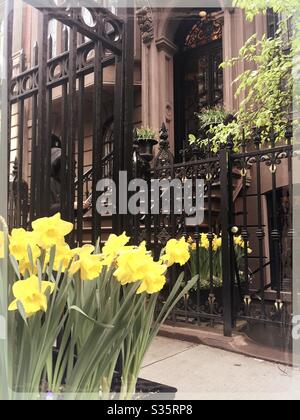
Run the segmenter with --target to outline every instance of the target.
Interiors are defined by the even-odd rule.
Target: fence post
[[[231,257],[231,237],[230,233],[231,225],[231,209],[232,205],[230,197],[231,179],[231,155],[232,149],[231,145],[232,143],[229,138],[228,145],[220,149],[220,176],[221,198],[221,223],[222,245],[222,268],[223,286],[222,286],[223,302],[224,336],[232,337],[233,315],[232,305],[233,307],[232,284],[233,280],[232,276]]]
[[[45,179],[47,170],[50,163],[50,146],[48,136],[45,141],[45,136],[47,132],[47,67],[48,29],[49,16],[47,12],[39,11],[38,18],[38,83],[37,106],[37,118],[38,122],[37,127],[37,153],[35,166],[36,168],[36,180],[38,178],[36,194],[36,217],[47,216],[49,211],[49,195],[45,193],[49,186],[49,179],[47,180],[48,184],[45,191],[44,188],[46,183]]]

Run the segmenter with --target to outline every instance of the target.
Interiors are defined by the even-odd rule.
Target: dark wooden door
[[[180,150],[184,147],[190,133],[197,135],[198,129],[198,122],[195,113],[201,113],[201,109],[223,104],[223,71],[219,66],[223,62],[222,47],[222,41],[216,41],[200,47],[180,53],[175,59],[175,125],[175,133],[176,155],[178,155]]]

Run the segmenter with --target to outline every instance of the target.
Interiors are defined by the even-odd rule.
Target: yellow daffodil
[[[240,247],[244,248],[245,243],[244,240],[240,234],[239,236],[235,236],[234,239],[234,244]]]
[[[153,258],[147,251],[145,241],[139,247],[134,249],[130,248],[122,251],[117,259],[117,269],[114,274],[117,280],[123,285],[134,282],[141,281],[141,284],[136,293],[140,294],[144,292],[151,294],[159,292],[164,287],[166,280],[164,274],[167,270],[167,266],[162,264],[162,262],[154,262]]]
[[[245,242],[241,235],[237,236],[235,236],[234,239],[234,243],[235,245],[240,247],[243,248],[245,247]],[[248,249],[247,250],[248,254],[251,254],[252,253],[252,249],[248,246],[250,245],[248,241],[247,245]]]
[[[58,213],[51,217],[40,218],[32,223],[32,227],[34,232],[38,235],[38,245],[45,249],[50,248],[55,245],[64,243],[64,237],[70,233],[73,229],[73,224],[62,220],[60,215],[62,214]]]
[[[86,244],[81,247],[76,248],[71,250],[72,255],[75,256],[75,255],[79,256],[84,254],[88,254],[88,255],[92,254],[95,250],[95,247],[92,245]]]
[[[28,232],[21,228],[19,229],[13,229],[10,236],[9,241],[9,250],[11,255],[14,256],[17,261],[21,261],[23,260],[28,261],[29,256],[28,255],[28,248],[30,247],[32,253],[33,261],[34,261],[39,257],[41,253],[40,249],[37,245],[38,237],[32,232]]]
[[[153,260],[146,263],[144,267],[144,272],[141,280],[142,282],[138,290],[137,289],[137,294],[141,294],[141,293],[145,292],[149,294],[157,293],[162,290],[166,282],[165,272],[167,271],[167,266],[162,264],[161,262],[154,262]]]
[[[118,281],[123,285],[141,280],[143,276],[145,268],[145,265],[153,261],[152,257],[147,252],[146,247],[144,241],[138,248],[126,250],[123,250],[117,258],[117,269],[114,274]]]
[[[27,274],[25,273],[29,273],[29,275],[36,275],[38,272],[37,267],[38,266],[34,263],[33,267],[32,265],[28,258],[26,259],[20,260],[18,264],[19,268],[19,272],[24,276]]]
[[[213,241],[212,245],[213,251],[217,252],[216,251],[222,246],[222,238],[215,235]]]
[[[103,265],[101,261],[101,255],[90,255],[94,251],[94,247],[89,245],[85,245],[87,246],[70,251],[74,254],[78,256],[78,260],[74,261],[71,265],[69,270],[72,275],[77,274],[75,273],[80,272],[80,279],[86,281],[90,281],[94,280],[99,277],[102,271]]]
[[[166,246],[165,253],[166,254],[162,257],[162,261],[167,262],[168,266],[169,267],[173,265],[174,264],[179,264],[182,266],[187,263],[187,262],[190,258],[189,248],[189,244],[186,242],[184,237],[183,237],[179,240],[173,239],[169,240]]]
[[[111,234],[108,239],[102,250],[104,261],[104,265],[111,265],[112,263],[116,258],[122,251],[127,249],[126,245],[127,245],[131,237],[127,237],[125,231],[122,235],[118,236],[114,234]]]
[[[68,244],[64,244],[62,245],[58,245],[56,248],[55,257],[53,267],[54,270],[57,271],[60,269],[64,273],[69,266],[72,259],[74,255],[73,251],[70,248]]]
[[[209,248],[209,244],[208,235],[204,233],[201,233],[200,240],[200,246],[205,249],[208,250]]]
[[[74,273],[80,270],[80,274],[81,280],[88,281],[94,280],[99,277],[102,271],[103,266],[100,260],[100,256],[98,255],[85,255],[80,258],[79,261],[74,262],[73,264],[73,268],[72,269]]]
[[[46,291],[53,293],[55,287],[54,283],[46,281],[39,281],[38,276],[33,275],[25,280],[18,281],[14,284],[12,289],[15,299],[10,305],[8,309],[10,311],[14,311],[18,309],[17,304],[18,300],[22,304],[25,311],[27,317],[30,317],[36,313],[40,311],[46,312],[47,308],[47,300]]]
[[[0,259],[3,259],[4,257],[4,232],[0,231]]]

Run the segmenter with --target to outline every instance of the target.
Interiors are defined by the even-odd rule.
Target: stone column
[[[240,9],[236,8],[225,8],[224,11],[223,47],[224,57],[224,61],[238,56],[240,50],[245,43],[255,32],[260,39],[267,29],[266,16],[260,15],[255,18],[253,22],[250,22],[246,20],[244,12]],[[250,66],[240,61],[234,68],[226,68],[224,71],[224,105],[227,110],[232,111],[237,110],[243,99],[243,94],[238,98],[234,98],[234,92],[235,90],[232,84],[238,75],[246,70]]]
[[[144,8],[138,11],[138,20],[141,32],[143,42],[142,49],[142,121],[143,125],[152,127],[158,131],[164,121],[168,129],[171,147],[173,150],[174,144],[174,98],[173,75],[173,57],[176,51],[176,46],[169,40],[165,36],[157,37],[158,31],[159,16],[148,8]]]
[[[224,61],[234,57],[233,32],[234,22],[233,18],[234,12],[234,8],[226,8],[224,11],[223,41],[223,57]],[[233,111],[235,107],[232,83],[234,79],[234,68],[224,68],[224,105],[225,109],[229,111]]]
[[[157,65],[158,73],[158,87],[157,85],[158,92],[159,112],[160,118],[162,118],[165,123],[169,133],[169,140],[172,151],[174,147],[174,77],[173,79],[174,71],[174,66],[173,57],[177,50],[177,48],[171,41],[164,37],[161,38],[156,40],[157,55],[158,67]]]

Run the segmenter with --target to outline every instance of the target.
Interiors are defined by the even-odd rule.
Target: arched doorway
[[[197,118],[194,113],[201,113],[201,109],[218,105],[223,105],[223,70],[219,68],[223,60],[222,37],[222,22],[217,18],[220,14],[219,10],[215,10],[210,9],[200,11],[192,18],[183,20],[178,29],[175,37],[175,41],[178,48],[178,52],[174,58],[175,131],[175,152],[178,157],[180,152],[185,146],[190,133],[197,134],[198,130]]]

